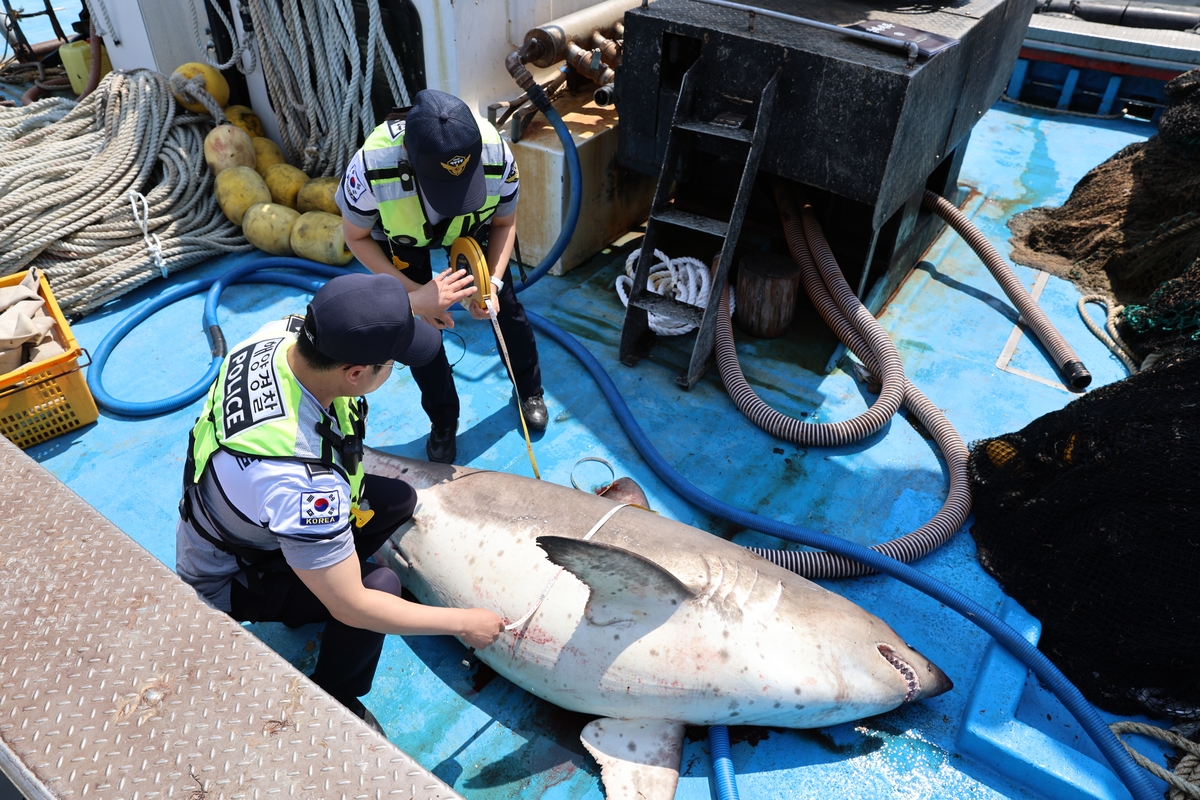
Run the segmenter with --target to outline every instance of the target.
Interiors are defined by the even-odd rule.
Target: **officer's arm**
[[[446,312],[450,306],[467,298],[476,292],[471,275],[464,270],[453,272],[448,268],[425,284],[419,284],[409,278],[388,259],[378,242],[371,235],[371,229],[358,227],[343,217],[343,232],[346,245],[361,263],[374,273],[391,275],[399,279],[409,293],[410,304],[414,314],[434,323],[437,328],[454,328],[453,318]]]
[[[361,581],[361,569],[357,557],[353,554],[335,565],[313,570],[295,569],[296,574],[338,621],[348,626],[382,633],[407,635],[440,634],[457,636],[471,648],[483,648],[495,641],[503,627],[503,620],[493,612],[483,609],[465,609],[432,607],[410,602],[391,594],[366,588]]]
[[[491,222],[487,260],[490,274],[494,277],[503,279],[508,268],[513,251],[517,231],[516,226],[516,211],[504,217],[494,217]]]

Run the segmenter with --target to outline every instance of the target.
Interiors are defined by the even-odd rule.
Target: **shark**
[[[500,638],[475,656],[505,678],[538,697],[566,709],[596,716],[581,732],[582,743],[598,763],[609,800],[668,800],[676,795],[685,726],[735,725],[816,728],[864,718],[949,691],[953,684],[941,669],[908,645],[887,623],[850,601],[731,542],[631,503],[517,475],[407,459],[368,448],[364,460],[367,471],[404,480],[417,488],[418,500],[412,516],[377,554],[421,602],[438,606],[491,608],[509,623]]]

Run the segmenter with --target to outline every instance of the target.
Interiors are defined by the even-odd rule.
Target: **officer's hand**
[[[489,610],[476,608],[464,610],[464,619],[463,630],[459,637],[472,649],[481,649],[487,647],[495,641],[503,630],[504,623],[501,617]]]
[[[454,272],[448,268],[410,294],[410,302],[414,314],[428,318],[449,319],[446,311],[451,305],[475,294],[476,290],[471,276],[465,269]],[[442,327],[453,327],[451,323]]]
[[[450,329],[454,327],[454,321],[452,316],[448,311],[440,315],[424,315],[420,317],[438,330]]]
[[[489,318],[489,314],[487,308],[476,303],[472,302],[467,307],[473,318],[479,320],[484,320]],[[493,301],[496,307],[498,314],[499,308],[498,298],[493,295]]]

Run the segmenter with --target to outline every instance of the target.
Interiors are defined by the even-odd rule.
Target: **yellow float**
[[[219,175],[228,168],[241,166],[252,168],[256,167],[256,158],[252,140],[242,129],[229,124],[216,127],[206,135],[204,142],[204,156],[206,162],[215,175]]]
[[[273,165],[262,171],[262,175],[271,194],[273,202],[295,209],[297,195],[302,186],[310,179],[302,170],[285,163]]]
[[[297,195],[297,208],[302,214],[313,211],[321,211],[340,216],[341,212],[334,199],[340,183],[340,179],[336,177],[322,177],[312,179],[303,185]]]
[[[345,265],[354,258],[353,254],[346,246],[340,216],[321,211],[309,211],[301,215],[291,228],[290,245],[295,255],[322,263],[333,265]]]
[[[243,234],[252,245],[272,255],[287,256],[294,255],[290,245],[291,231],[294,224],[301,216],[297,211],[286,206],[275,203],[260,203],[249,208],[244,215],[242,222]]]
[[[271,194],[261,176],[250,167],[240,166],[223,170],[215,179],[215,197],[225,216],[233,223],[239,225],[243,224],[243,218],[249,208],[255,205],[270,202]]]
[[[271,166],[288,162],[286,157],[279,146],[271,139],[262,136],[253,138],[252,142],[256,157],[256,168],[260,175],[264,174]]]
[[[229,101],[230,89],[227,81],[219,71],[207,64],[196,62],[189,62],[179,66],[172,74],[172,78],[178,75],[188,80],[198,75],[204,76],[204,88],[214,99],[219,107],[224,108]],[[197,113],[208,113],[206,108],[200,103],[185,101],[179,94],[175,94],[175,98],[184,108]]]
[[[261,120],[250,107],[239,105],[230,105],[223,109],[229,123],[239,127],[251,137],[262,137],[266,136]]]

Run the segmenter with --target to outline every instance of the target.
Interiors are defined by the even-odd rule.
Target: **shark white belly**
[[[808,729],[863,718],[948,690],[952,685],[942,671],[910,647],[883,621],[842,597],[707,532],[610,499],[532,479],[398,458],[371,450],[367,458],[367,471],[405,479],[419,490],[413,520],[400,529],[382,553],[416,597],[430,605],[491,608],[509,622],[527,619],[477,656],[519,687],[564,708],[605,718],[584,730],[584,742],[602,764],[608,796],[672,797],[684,725],[760,725]]]

